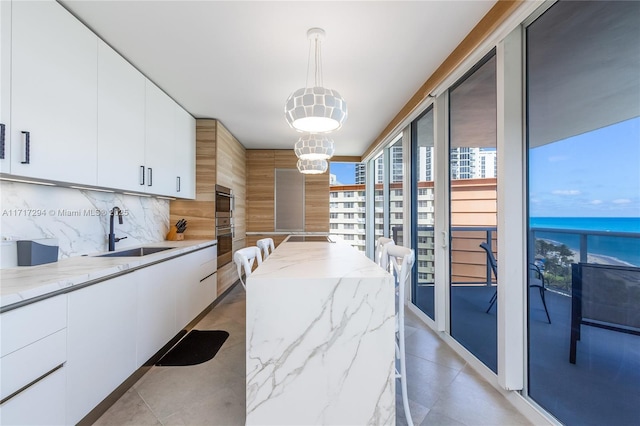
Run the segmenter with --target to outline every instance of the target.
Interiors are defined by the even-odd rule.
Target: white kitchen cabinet
[[[67,295],[61,295],[2,313],[0,317],[1,338],[0,353],[0,399],[6,400],[0,407],[0,417],[3,424],[66,424],[65,403],[66,397],[65,380],[67,353]]]
[[[51,0],[39,2],[23,1],[12,1],[11,49],[11,173],[15,175],[91,185],[97,184],[97,36],[56,2]]]
[[[136,334],[137,282],[141,271],[136,271],[72,292],[68,294],[68,359],[66,367],[67,373],[67,421],[71,424],[77,423],[136,370]]]
[[[146,192],[163,195],[174,195],[176,186],[176,177],[174,161],[178,148],[174,146],[175,134],[175,102],[151,82],[147,80],[146,87],[145,132],[145,164],[147,173],[145,178]]]
[[[122,57],[104,42],[100,40],[98,44],[98,157],[97,180],[98,185],[116,189],[132,191],[144,191],[145,165],[145,92],[146,78]]]
[[[140,367],[176,335],[179,330],[176,326],[176,302],[178,283],[184,273],[179,262],[185,256],[163,262],[141,270],[138,280],[138,302],[136,330],[137,337],[136,366]]]
[[[174,195],[177,197],[195,199],[195,148],[196,138],[195,133],[196,125],[195,120],[190,114],[176,103],[174,108],[175,118],[175,137],[173,145],[175,147],[174,151],[174,163],[176,179],[176,186]]]
[[[216,280],[217,258],[216,246],[212,246],[195,252],[182,258],[180,269],[185,272],[178,281],[178,287],[176,293],[176,328],[179,330],[183,328],[204,310],[216,297]]]
[[[62,368],[45,377],[40,381],[6,402],[0,408],[0,418],[3,425],[46,425],[50,426],[67,424],[65,417],[65,368]]]
[[[11,134],[10,127],[10,97],[11,81],[10,77],[11,67],[11,2],[5,1],[0,1],[0,173],[10,173],[11,144],[10,139]]]

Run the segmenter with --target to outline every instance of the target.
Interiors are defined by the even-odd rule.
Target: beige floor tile
[[[93,424],[99,426],[112,426],[138,425],[142,426],[151,425],[162,425],[154,415],[150,409],[134,389],[130,389]]]
[[[448,417],[467,425],[528,425],[532,424],[514,408],[501,394],[469,367],[459,373],[450,385],[442,389],[442,394],[438,401],[431,409],[430,414]]]

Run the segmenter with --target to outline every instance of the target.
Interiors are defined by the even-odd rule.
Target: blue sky
[[[640,117],[629,120],[560,141],[532,149],[529,158],[530,215],[536,217],[544,216],[559,217],[640,217]]]
[[[336,163],[332,162],[330,165],[330,173],[335,174],[338,181],[343,184],[355,184],[355,163]]]

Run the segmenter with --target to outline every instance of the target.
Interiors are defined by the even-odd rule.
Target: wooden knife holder
[[[166,240],[171,241],[179,241],[184,240],[184,233],[178,233],[177,230],[176,226],[171,226],[169,231],[166,237]]]

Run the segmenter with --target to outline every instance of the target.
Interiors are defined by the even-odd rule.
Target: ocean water
[[[530,228],[545,228],[580,231],[587,234],[591,231],[601,232],[605,234],[593,235],[587,235],[587,247],[588,253],[612,258],[625,263],[640,267],[640,218],[582,217],[530,217]],[[580,247],[580,232],[572,233],[563,233],[551,232],[536,232],[536,237],[555,241],[565,244],[570,248],[577,251]],[[608,235],[606,233],[629,233],[623,237]]]

